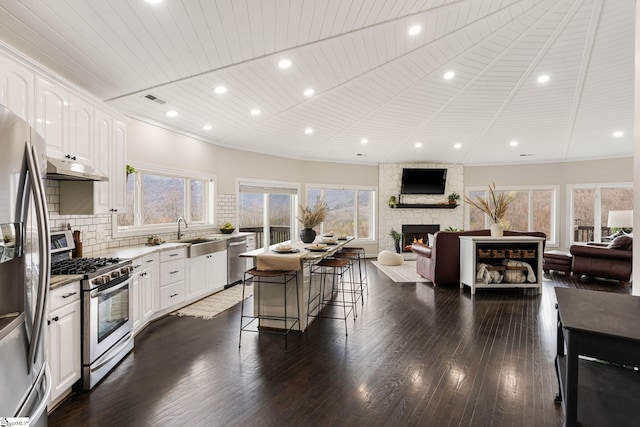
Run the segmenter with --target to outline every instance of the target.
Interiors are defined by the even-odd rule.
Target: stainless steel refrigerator
[[[46,146],[44,141],[29,124],[7,109],[0,105],[0,420],[7,418],[29,418],[30,426],[47,426],[46,408],[50,387],[50,378],[44,350],[45,315],[49,281],[50,262],[48,214],[44,192],[43,174],[46,167]]]

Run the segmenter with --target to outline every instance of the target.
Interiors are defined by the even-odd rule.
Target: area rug
[[[171,313],[171,315],[196,317],[208,320],[215,318],[215,316],[239,303],[242,299],[242,284],[239,284],[205,298]],[[253,295],[253,285],[247,285],[245,288],[245,300]]]
[[[371,262],[382,272],[395,282],[430,282],[429,280],[416,273],[416,261],[404,261],[402,265],[398,266],[388,266],[382,265],[376,261]]]

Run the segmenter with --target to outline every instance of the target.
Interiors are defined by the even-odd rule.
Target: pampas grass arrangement
[[[489,192],[484,198],[480,197],[476,197],[474,200],[465,195],[464,198],[464,202],[478,209],[490,217],[494,224],[500,224],[505,215],[509,206],[515,199],[515,195],[513,192],[509,193],[503,192],[496,194],[496,187],[493,181],[489,186]]]
[[[304,228],[312,228],[317,226],[321,224],[324,220],[326,216],[328,209],[326,202],[318,197],[315,204],[313,208],[303,206],[299,205],[301,213],[298,219]]]

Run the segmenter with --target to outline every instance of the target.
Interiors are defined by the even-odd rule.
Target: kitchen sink
[[[193,258],[212,253],[226,250],[227,247],[225,239],[190,238],[192,239],[186,239],[176,240],[173,242],[188,244],[187,251],[187,258]]]

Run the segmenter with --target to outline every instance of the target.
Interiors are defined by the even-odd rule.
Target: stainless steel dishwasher
[[[228,278],[227,282],[229,286],[241,281],[242,281],[244,272],[246,267],[246,261],[244,258],[240,258],[239,255],[247,251],[247,241],[245,237],[239,237],[235,238],[227,239],[227,264]]]

